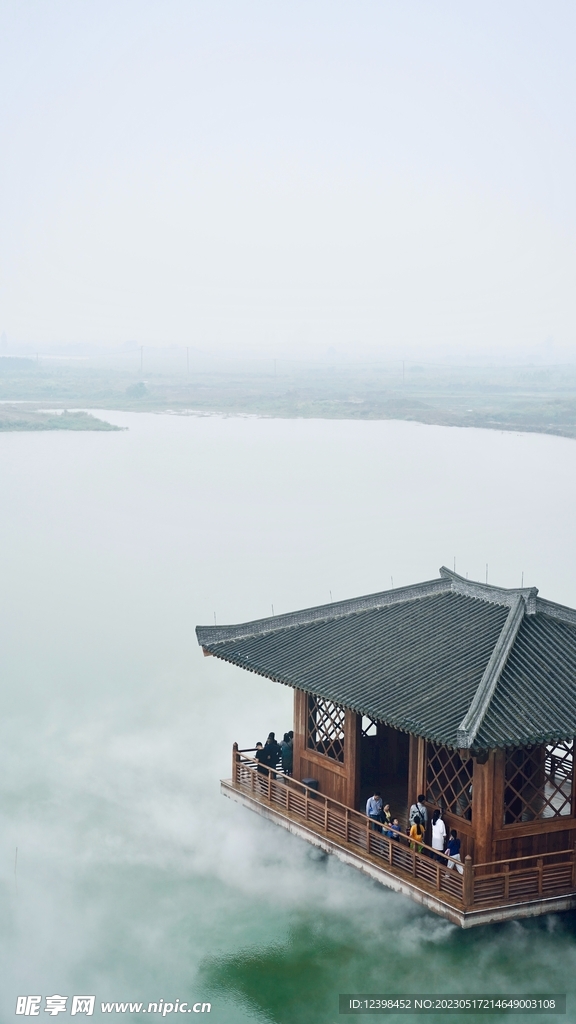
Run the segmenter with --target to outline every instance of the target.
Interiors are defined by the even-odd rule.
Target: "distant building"
[[[576,727],[576,611],[538,597],[537,588],[510,590],[468,581],[443,567],[438,580],[235,626],[197,627],[197,637],[205,653],[294,688],[294,765],[292,779],[277,770],[258,773],[252,751],[233,750],[233,778],[222,783],[223,792],[383,882],[463,926],[576,907],[576,801],[573,762]],[[366,797],[379,788],[406,830],[408,807],[423,793],[429,815],[440,808],[448,832],[455,827],[461,840],[461,866],[427,849],[413,849],[406,838],[393,839],[363,815]]]

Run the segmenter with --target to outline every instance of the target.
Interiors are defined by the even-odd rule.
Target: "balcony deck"
[[[468,856],[461,866],[463,872],[447,867],[448,858],[432,859],[432,849],[424,847],[421,853],[411,848],[405,837],[393,840],[374,828],[374,824],[363,814],[328,798],[291,778],[264,768],[235,747],[233,753],[233,778],[221,782],[222,793],[283,827],[345,863],[358,869],[389,888],[402,893],[461,927],[532,916],[576,908],[576,857],[573,849],[540,856],[474,865]]]

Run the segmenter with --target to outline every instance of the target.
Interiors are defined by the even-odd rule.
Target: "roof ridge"
[[[457,743],[459,748],[468,749],[472,746],[488,710],[497,685],[515,641],[528,607],[522,592],[515,595],[508,614],[469,708],[457,731]]]
[[[491,603],[512,607],[518,596],[522,597],[526,605],[527,614],[534,614],[536,610],[536,602],[539,589],[535,587],[525,588],[505,588],[467,579],[442,565],[439,571],[442,578],[450,580],[454,591],[463,595],[479,599]]]
[[[317,621],[341,618],[357,612],[385,607],[437,594],[450,592],[452,588],[451,582],[441,578],[347,600],[309,608],[303,610],[227,626],[196,626],[196,633],[200,646],[205,642],[216,643],[264,634]]]
[[[538,597],[536,603],[536,608],[537,612],[548,616],[571,624],[576,625],[576,609],[574,609],[546,599]]]

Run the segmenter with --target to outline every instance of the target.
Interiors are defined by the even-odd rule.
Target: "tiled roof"
[[[537,598],[537,589],[507,590],[468,581],[443,568],[439,580],[235,626],[197,627],[197,637],[206,653],[295,688],[313,693],[398,728],[450,746],[480,749],[564,739],[576,734],[576,612]]]

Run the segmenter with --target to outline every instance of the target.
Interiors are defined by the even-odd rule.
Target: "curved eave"
[[[374,717],[374,712],[361,705],[343,704],[333,699],[332,694],[322,693],[321,688],[313,690],[307,689],[288,678],[265,671],[256,665],[247,663],[240,659],[228,653],[219,652],[216,644],[213,648],[206,645],[202,648],[204,652],[234,666],[302,692],[321,696],[357,714],[369,717]],[[377,720],[390,727],[412,735],[419,736],[424,739],[456,749],[456,738],[449,742],[445,736],[434,734],[425,734],[420,731],[416,723],[408,720],[399,720],[383,717],[379,715]]]

